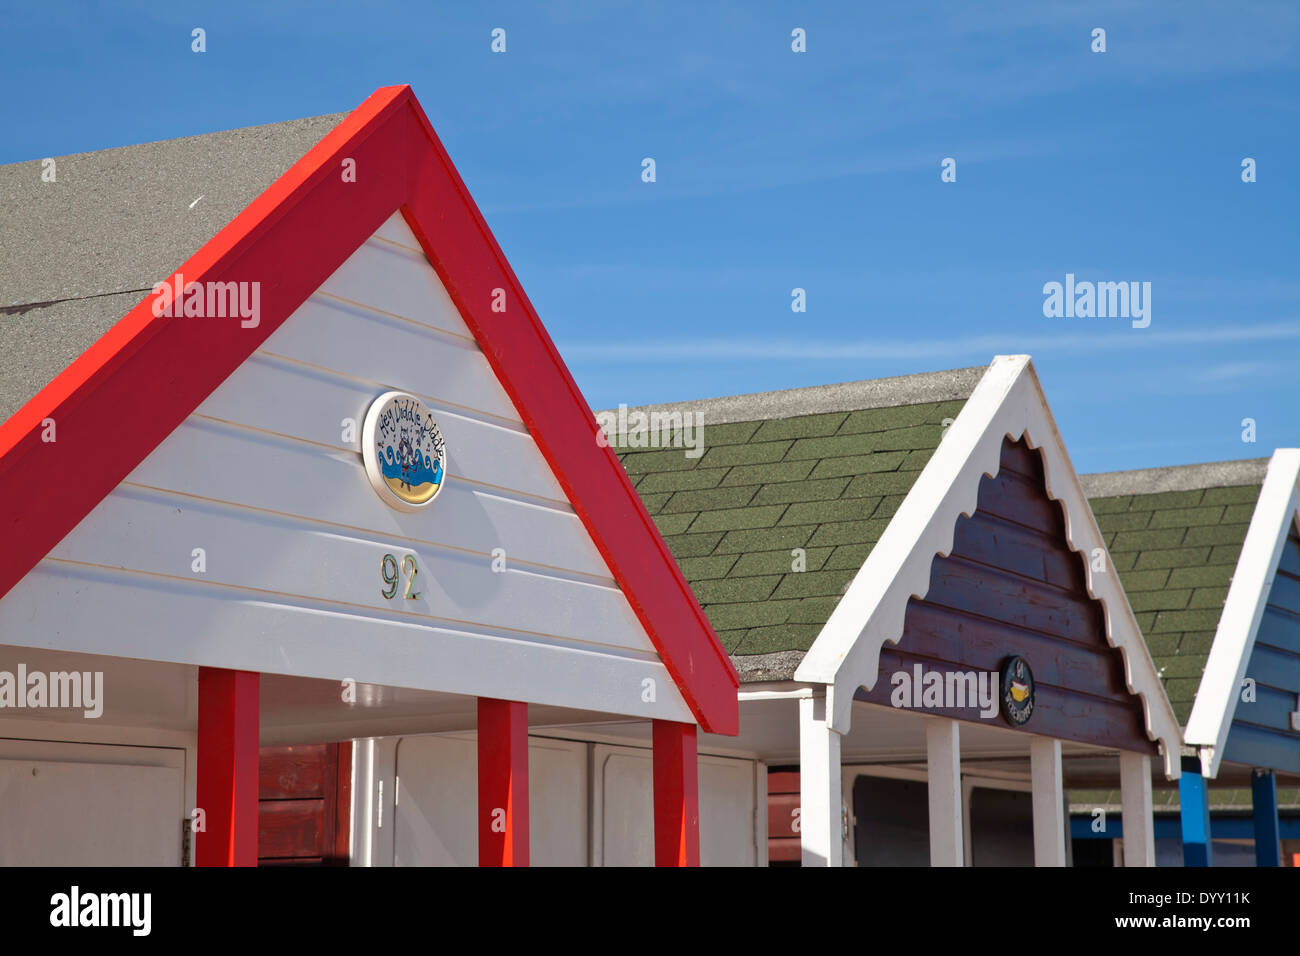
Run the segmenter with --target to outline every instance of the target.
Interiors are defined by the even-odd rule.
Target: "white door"
[[[530,862],[537,866],[650,865],[653,861],[653,799],[651,750],[533,736],[529,738]],[[396,804],[393,810],[393,864],[401,866],[471,866],[477,863],[477,752],[474,734],[406,736],[396,746]],[[703,756],[699,757],[701,864],[721,866],[755,866],[758,859],[754,813],[759,805],[757,764],[753,760]]]
[[[458,735],[424,735],[403,737],[397,745],[394,864],[400,866],[472,866],[477,864],[477,744],[474,734]],[[530,864],[540,866],[583,866],[587,864],[587,749],[585,743],[529,737],[529,804]]]
[[[652,752],[649,748],[594,746],[594,804],[593,836],[597,849],[597,863],[606,866],[652,865],[653,861],[653,795]],[[700,823],[700,862],[702,866],[756,866],[758,855],[755,831],[757,765],[752,760],[701,755],[698,759],[698,776]]]
[[[170,748],[123,747],[38,741],[0,740],[0,866],[176,866],[181,864],[182,828],[184,818],[184,751]]]

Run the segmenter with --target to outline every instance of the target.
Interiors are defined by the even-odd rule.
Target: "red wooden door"
[[[350,831],[351,742],[341,743],[261,748],[259,774],[259,828],[258,865],[348,866]]]
[[[799,824],[800,778],[798,767],[784,769],[768,768],[768,850],[769,866],[801,866],[801,840]]]

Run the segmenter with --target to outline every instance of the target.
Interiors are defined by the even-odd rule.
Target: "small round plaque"
[[[1018,656],[1009,657],[1003,664],[1000,673],[1001,695],[1001,710],[1005,718],[1013,725],[1020,726],[1026,723],[1032,715],[1035,703],[1035,686],[1032,672],[1026,660]]]
[[[377,493],[391,506],[400,510],[415,511],[429,506],[440,492],[446,477],[446,453],[445,440],[429,408],[418,398],[405,392],[389,391],[378,397],[367,410],[362,427],[362,452],[367,477]]]

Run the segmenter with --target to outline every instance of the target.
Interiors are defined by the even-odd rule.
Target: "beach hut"
[[[1083,484],[1181,725],[1187,747],[1179,789],[1157,793],[1157,831],[1163,863],[1194,865],[1295,865],[1300,852],[1300,533],[1300,451],[1282,448],[1266,459],[1221,462],[1083,476]],[[1091,811],[1101,805],[1116,809],[1113,793],[1071,794],[1075,836],[1082,840],[1106,840],[1123,829],[1097,831],[1088,825]]]
[[[369,775],[356,787],[343,741],[433,732],[471,734],[467,820],[470,862],[517,865],[561,851],[530,834],[530,793],[554,788],[529,776],[529,729],[635,719],[647,728],[638,810],[659,864],[698,862],[697,735],[737,732],[736,673],[409,87],[385,87],[349,113],[0,167],[5,209],[0,265],[0,782],[0,864],[249,864],[258,861],[259,747],[316,747],[333,754],[333,779],[303,789],[283,763],[262,780],[263,818],[298,819],[339,843],[339,818],[381,827],[397,781]],[[562,831],[551,800],[531,815],[536,830]]]

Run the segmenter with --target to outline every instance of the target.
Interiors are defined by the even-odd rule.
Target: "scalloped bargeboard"
[[[1061,505],[1046,494],[1041,454],[1021,442],[1003,441],[999,474],[981,479],[976,513],[958,518],[951,556],[933,558],[929,591],[924,600],[909,600],[902,640],[881,650],[879,678],[872,691],[858,690],[858,700],[890,706],[896,672],[913,675],[917,664],[926,672],[997,672],[1008,657],[1023,656],[1032,670],[1036,692],[1034,712],[1020,730],[1062,739],[1151,754],[1158,750],[1145,734],[1141,699],[1125,689],[1121,653],[1106,642],[1103,608],[1085,590],[1085,556],[1068,549]],[[1000,711],[992,718],[981,718],[978,706],[961,708],[915,707],[922,713],[1013,727]]]

